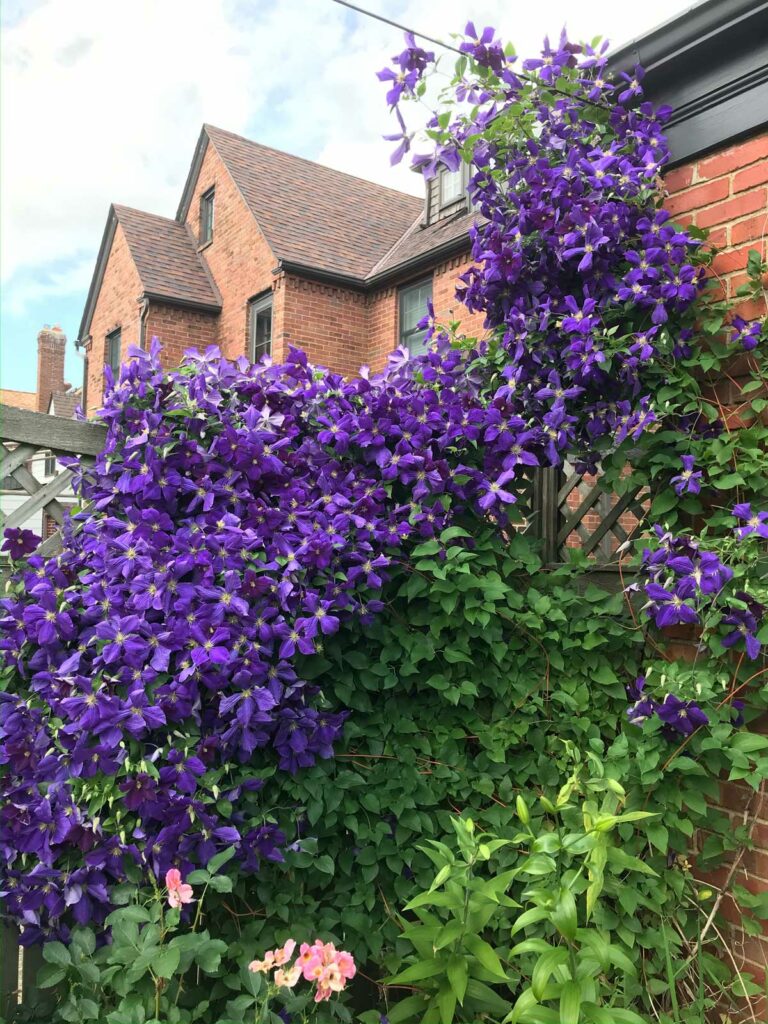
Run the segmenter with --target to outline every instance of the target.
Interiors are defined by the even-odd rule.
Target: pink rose
[[[178,869],[173,868],[168,870],[165,877],[165,881],[168,892],[167,898],[170,908],[177,908],[184,904],[188,904],[192,902],[193,898],[193,890],[191,885],[182,882],[181,875]]]

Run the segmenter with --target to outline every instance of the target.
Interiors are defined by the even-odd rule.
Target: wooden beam
[[[97,455],[103,450],[106,440],[107,428],[101,424],[80,421],[14,408],[0,403],[0,439],[25,444],[32,444],[37,448],[48,449],[57,454],[74,455]]]
[[[9,450],[4,444],[0,443],[0,477],[11,476],[18,467],[21,466],[39,450],[35,445],[27,444],[20,444],[13,450]]]

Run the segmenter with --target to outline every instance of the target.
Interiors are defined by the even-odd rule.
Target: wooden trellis
[[[43,509],[59,526],[63,524],[67,508],[59,499],[71,489],[74,473],[68,468],[56,473],[47,483],[36,479],[29,467],[32,461],[49,453],[54,456],[80,456],[84,464],[90,464],[103,447],[107,430],[102,424],[85,423],[0,405],[0,478],[4,481],[12,480],[27,497],[22,504],[7,514],[0,510],[0,531],[21,526]],[[45,555],[54,554],[60,546],[60,534],[58,530],[42,542],[38,553]]]

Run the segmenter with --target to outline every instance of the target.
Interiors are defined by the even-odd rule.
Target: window
[[[418,355],[426,350],[425,338],[426,330],[417,328],[417,323],[427,315],[427,303],[432,297],[432,279],[404,288],[400,291],[399,328],[399,341],[400,345],[407,348],[411,356]]]
[[[211,241],[213,237],[214,223],[214,206],[215,190],[212,188],[202,194],[200,202],[200,234],[199,241],[201,245],[205,244]]]
[[[441,208],[450,205],[464,197],[465,191],[463,165],[456,171],[451,171],[444,167],[441,169],[439,177],[439,196]]]
[[[249,359],[256,364],[264,355],[271,355],[272,349],[272,293],[259,298],[253,299],[249,302],[248,320]]]
[[[56,471],[56,457],[48,451],[45,456],[44,467],[44,475],[47,477],[51,477],[55,475]]]
[[[105,364],[111,367],[115,380],[118,378],[121,364],[121,329],[118,328],[107,335],[105,345]]]

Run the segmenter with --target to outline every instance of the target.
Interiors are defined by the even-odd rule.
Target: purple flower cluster
[[[646,612],[660,628],[681,624],[700,623],[700,610],[703,604],[709,605],[733,576],[733,571],[721,562],[715,553],[701,549],[697,541],[689,536],[675,537],[657,525],[654,529],[660,543],[656,550],[644,549],[642,565],[646,578],[643,588],[650,601]]]
[[[311,366],[298,350],[281,366],[227,363],[216,350],[187,354],[180,371],[165,373],[154,341],[150,352],[135,352],[101,414],[108,427],[106,447],[80,488],[91,509],[67,532],[62,554],[46,561],[34,555],[18,568],[14,596],[2,600],[0,654],[12,682],[0,696],[1,888],[33,937],[68,906],[78,922],[94,916],[107,883],[121,878],[131,861],[160,877],[172,864],[185,870],[232,843],[242,864],[255,868],[260,858],[278,858],[283,836],[263,819],[256,755],[290,773],[331,755],[347,713],[327,706],[317,687],[301,679],[299,658],[311,655],[352,616],[365,621],[384,607],[377,596],[393,560],[404,560],[409,545],[437,535],[458,513],[506,523],[508,430],[519,430],[467,375],[468,355],[445,346],[413,361],[396,354],[383,374],[350,381]],[[18,554],[28,550],[23,538],[11,537]],[[77,886],[65,888],[76,868]]]
[[[457,293],[470,310],[484,312],[502,380],[495,397],[520,421],[520,435],[510,441],[536,463],[559,463],[566,449],[579,460],[580,468],[596,469],[602,451],[640,433],[656,420],[649,381],[661,358],[685,357],[690,331],[673,326],[694,302],[703,284],[703,268],[695,261],[699,242],[674,226],[668,213],[658,209],[658,176],[669,155],[662,127],[670,111],[635,102],[641,94],[641,68],[618,86],[609,81],[605,51],[571,44],[564,35],[555,47],[546,42],[540,58],[525,61],[519,75],[490,28],[479,34],[470,22],[459,48],[475,62],[455,83],[456,99],[473,107],[448,123],[436,114],[426,127],[437,141],[434,154],[414,157],[414,165],[431,177],[441,165],[454,170],[462,153],[471,153],[470,199],[481,216],[471,231],[474,261]],[[524,134],[508,126],[510,108],[520,103],[532,112]],[[536,84],[559,90],[545,102],[536,91]]]
[[[764,606],[741,589],[730,595],[725,592],[727,584],[733,579],[734,573],[715,552],[702,550],[696,540],[687,536],[675,537],[657,525],[654,529],[659,541],[658,549],[644,549],[642,564],[645,581],[642,586],[649,601],[645,611],[658,627],[664,628],[681,624],[700,624],[709,610],[716,607],[721,614],[719,621],[730,629],[721,639],[722,646],[729,648],[743,640],[748,657],[753,660],[759,656],[761,644],[757,637],[764,615]],[[751,516],[749,506],[735,506],[746,511],[744,518]]]
[[[627,689],[627,694],[632,703],[627,712],[628,719],[632,724],[641,725],[647,720],[656,715],[663,724],[663,733],[671,740],[690,735],[698,728],[708,724],[709,718],[697,703],[691,700],[684,700],[673,694],[666,694],[662,701],[645,694],[646,678],[640,675]]]

